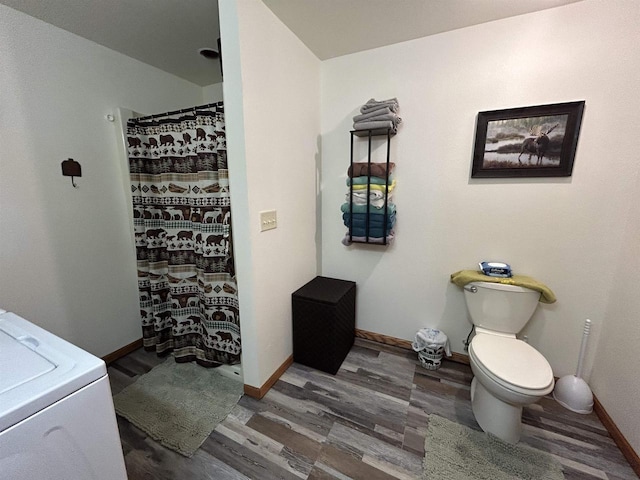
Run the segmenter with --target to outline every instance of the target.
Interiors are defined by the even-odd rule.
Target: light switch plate
[[[270,210],[268,211],[264,211],[260,212],[260,231],[264,231],[277,228],[277,219],[276,210]]]

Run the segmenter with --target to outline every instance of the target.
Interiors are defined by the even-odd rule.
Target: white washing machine
[[[127,477],[105,362],[12,313],[0,310],[0,480],[93,480],[126,480]]]

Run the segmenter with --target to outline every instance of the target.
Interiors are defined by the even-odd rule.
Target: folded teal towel
[[[351,229],[361,229],[363,232],[366,228],[366,225],[364,221],[358,221],[354,220],[353,225],[351,225]],[[383,224],[369,224],[369,228],[370,232],[379,233],[383,231]],[[392,221],[387,224],[386,233],[388,234],[393,228],[395,222]],[[344,223],[349,229],[349,222],[345,221]],[[374,233],[370,233],[371,236]]]
[[[347,227],[351,217],[353,218],[354,226],[357,222],[364,225],[368,216],[364,213],[355,213],[351,214],[347,213],[343,213],[343,219]],[[377,226],[382,226],[385,219],[384,215],[370,214],[369,217],[369,221],[370,225]],[[387,215],[387,225],[394,223],[396,217],[395,213]]]
[[[380,185],[384,185],[386,183],[391,184],[395,178],[392,173],[389,177],[388,183],[384,178],[373,176],[369,177],[365,176],[355,177],[352,179],[347,177],[346,183],[348,187],[352,183],[355,185],[365,185],[368,183]]]
[[[352,205],[352,209],[353,213],[367,214],[367,205]],[[369,213],[375,215],[384,215],[384,207],[379,208],[369,205]],[[396,212],[396,207],[394,203],[388,201],[387,206],[387,213],[392,214]],[[341,211],[345,213],[349,212],[349,203],[345,203],[341,205]]]
[[[384,221],[385,217],[380,215],[369,215],[370,219],[367,226],[366,214],[353,214],[353,218],[351,222],[349,213],[343,214],[344,226],[351,227],[352,235],[363,236],[366,234],[368,227],[368,232],[369,236],[383,237],[383,230],[386,235],[390,233],[395,223],[395,214],[387,218],[386,229],[384,229]]]

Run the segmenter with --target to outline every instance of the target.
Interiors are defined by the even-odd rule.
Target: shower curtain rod
[[[224,104],[221,100],[220,102],[216,102],[204,105],[196,106],[184,109],[182,109],[165,113],[150,115],[141,117],[135,119],[139,121],[150,120],[155,118],[190,112],[197,109],[202,109],[211,107],[220,104]]]

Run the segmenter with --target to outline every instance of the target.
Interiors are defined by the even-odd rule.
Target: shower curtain
[[[127,125],[127,137],[133,209],[139,292],[144,348],[163,355],[173,352],[177,362],[194,361],[208,367],[239,363],[241,352],[238,301],[232,248],[231,213],[227,164],[223,102],[175,112],[130,120]]]

